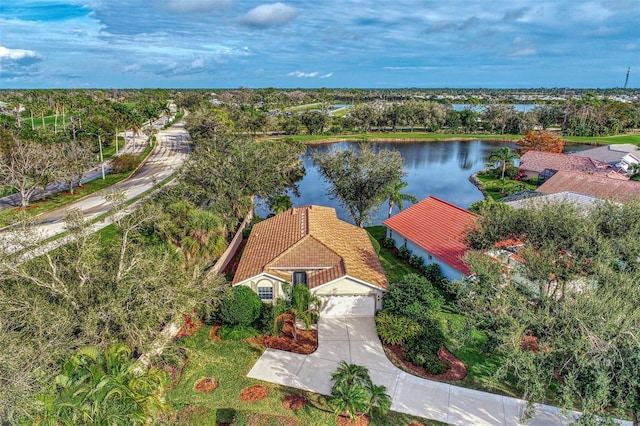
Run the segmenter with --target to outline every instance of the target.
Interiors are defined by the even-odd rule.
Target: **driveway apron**
[[[421,378],[404,372],[393,365],[386,356],[376,332],[374,317],[342,317],[338,318],[320,318],[318,325],[318,349],[310,355],[301,355],[268,348],[249,372],[248,377],[330,396],[331,386],[331,374],[338,366],[341,361],[364,366],[368,369],[372,380],[375,384],[385,386],[392,399],[391,410],[457,425],[557,425],[568,425],[579,416],[576,412],[564,413],[559,408],[537,403],[533,417],[526,422],[520,420],[526,405],[525,401]],[[618,422],[630,426],[632,422]]]

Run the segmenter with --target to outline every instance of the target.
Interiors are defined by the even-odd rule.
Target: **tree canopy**
[[[640,335],[640,311],[637,307],[640,302],[640,222],[636,219],[640,204],[620,205],[603,202],[585,210],[566,203],[544,204],[534,208],[515,210],[507,208],[481,208],[478,227],[469,233],[468,240],[474,250],[466,257],[476,277],[461,287],[460,306],[474,317],[489,337],[486,350],[499,352],[504,358],[500,377],[510,374],[517,379],[528,401],[540,401],[555,389],[555,397],[560,399],[566,408],[582,410],[584,421],[592,422],[595,416],[623,416],[628,413],[636,419],[640,408]],[[510,253],[522,259],[514,266],[504,260]],[[496,243],[503,241],[512,247],[509,252],[496,249]]]
[[[357,226],[363,226],[370,218],[372,213],[385,201],[393,191],[393,187],[404,175],[403,169],[404,165],[401,155],[396,151],[384,149],[376,153],[369,145],[361,144],[358,148],[334,152],[317,152],[313,155],[313,159],[322,176],[331,186],[328,193],[332,198],[336,198],[349,212]]]

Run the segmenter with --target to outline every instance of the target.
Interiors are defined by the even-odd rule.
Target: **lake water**
[[[421,200],[431,195],[461,207],[466,208],[471,204],[484,198],[481,193],[468,179],[471,174],[484,168],[488,158],[493,150],[503,146],[514,148],[514,144],[479,140],[475,141],[427,142],[421,143],[371,143],[374,150],[387,149],[398,151],[404,159],[406,175],[404,179],[408,184],[404,191],[415,196]],[[307,173],[299,185],[300,197],[296,197],[291,194],[293,205],[298,206],[313,204],[335,207],[340,219],[353,223],[347,211],[340,206],[337,200],[330,199],[327,194],[329,186],[320,176],[311,158],[313,150],[326,151],[343,150],[353,146],[357,146],[357,142],[342,142],[333,144],[310,146],[302,159]],[[373,224],[377,225],[387,218],[388,204],[384,203],[373,217]],[[263,207],[257,207],[256,213],[264,217],[270,212]],[[405,203],[405,209],[411,203]],[[393,213],[397,212],[396,206]]]

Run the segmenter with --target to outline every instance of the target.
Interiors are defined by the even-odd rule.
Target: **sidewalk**
[[[335,370],[341,361],[361,365],[368,368],[373,381],[377,384],[386,386],[388,394],[392,397],[392,410],[456,425],[526,425],[542,426],[571,424],[580,414],[576,412],[564,413],[559,408],[537,403],[534,417],[525,423],[520,419],[527,403],[522,400],[461,387],[417,377],[401,371],[388,360],[377,336],[373,317],[345,317],[341,318],[320,318],[318,329],[319,346],[317,351],[309,355],[300,355],[268,348],[249,372],[248,377],[327,395],[331,389],[331,372]],[[620,422],[620,424],[631,426],[631,422]]]

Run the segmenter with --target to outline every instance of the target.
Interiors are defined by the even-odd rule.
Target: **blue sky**
[[[238,0],[0,0],[0,88],[208,88],[263,87],[304,88],[323,87],[394,88],[413,87],[428,88],[449,87],[472,88],[584,87],[595,88],[623,87],[627,68],[631,67],[629,87],[640,87],[640,0],[312,0],[270,1]]]

